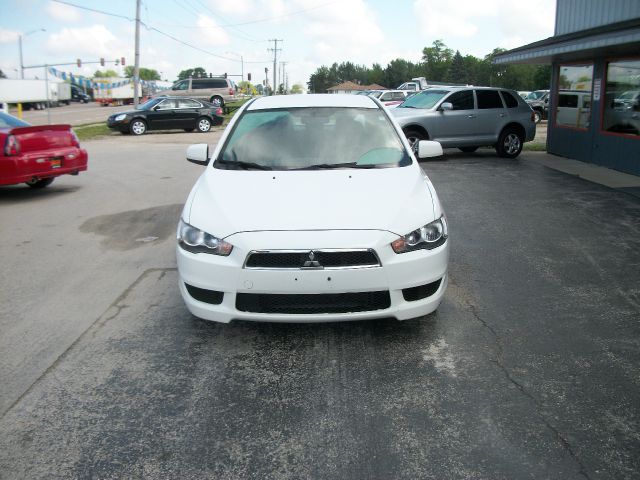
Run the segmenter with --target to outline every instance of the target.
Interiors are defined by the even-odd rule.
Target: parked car
[[[499,156],[514,158],[520,154],[524,142],[533,140],[536,127],[532,110],[523,99],[512,90],[486,87],[446,87],[427,89],[410,97],[391,112],[401,126],[411,145],[416,149],[419,141],[428,139],[440,142],[443,147],[455,147],[465,152],[472,152],[482,146],[494,146]]]
[[[385,106],[392,107],[396,106],[404,102],[411,92],[406,90],[374,90],[368,95],[373,96],[382,102]]]
[[[226,103],[236,99],[236,91],[234,83],[229,78],[219,77],[210,77],[208,78],[192,78],[181,80],[173,84],[171,88],[162,92],[158,95],[166,95],[187,97],[205,101],[222,106]]]
[[[525,99],[525,100],[529,105],[534,112],[535,118],[535,122],[538,123],[544,119],[548,119],[548,110],[549,106],[550,90],[538,90],[530,93]]]
[[[220,106],[188,98],[160,96],[149,100],[141,105],[138,109],[115,114],[108,117],[107,124],[109,128],[120,131],[124,134],[131,133],[135,135],[141,135],[150,130],[182,129],[189,131],[197,130],[204,133],[210,131],[211,127],[223,123],[223,112]]]
[[[67,174],[76,175],[81,171],[87,170],[88,156],[86,150],[80,148],[79,140],[69,125],[54,125],[32,126],[28,123],[6,113],[0,111],[0,145],[4,146],[0,154],[0,185],[8,185],[24,183],[33,188],[43,188],[51,184],[55,177]]]
[[[624,92],[614,99],[612,103],[612,108],[605,111],[605,117],[608,126],[607,130],[613,132],[640,135],[640,90],[632,90]]]
[[[524,99],[526,100],[527,96],[533,92],[530,91],[518,91],[517,93]]]
[[[446,289],[449,248],[447,222],[432,183],[420,167],[403,133],[378,101],[367,96],[346,94],[261,97],[245,103],[234,117],[211,155],[206,144],[193,145],[187,149],[187,160],[206,166],[187,199],[177,230],[177,259],[181,295],[191,313],[204,319],[226,323],[235,319],[282,322],[319,322],[394,317],[400,320],[423,316],[437,309]],[[424,141],[418,143],[417,154],[423,157],[442,155],[442,148],[437,142]]]
[[[579,128],[588,128],[590,122],[591,108],[591,91],[565,90],[559,90],[558,95],[555,124]]]

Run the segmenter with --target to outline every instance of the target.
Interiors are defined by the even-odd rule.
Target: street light
[[[243,60],[243,56],[234,52],[226,52],[226,54],[230,54],[239,56],[241,60],[241,81],[244,81],[244,75]]]
[[[22,48],[22,38],[34,33],[40,32],[40,31],[44,32],[47,30],[43,28],[39,29],[38,29],[30,31],[24,34],[20,34],[19,37],[19,46],[20,62],[21,78],[24,79],[23,55]]]

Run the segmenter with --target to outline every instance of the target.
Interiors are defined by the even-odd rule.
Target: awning
[[[532,64],[548,64],[554,61],[569,61],[593,58],[595,56],[622,55],[632,54],[637,55],[640,51],[640,18],[552,37],[504,52],[493,58],[493,64],[507,64],[511,63]]]

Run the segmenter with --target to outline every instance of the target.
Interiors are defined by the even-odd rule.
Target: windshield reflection
[[[383,111],[379,109],[355,108],[314,107],[255,111],[244,112],[214,165],[215,168],[238,169],[300,170],[347,168],[385,168],[409,165],[411,161],[398,134]]]

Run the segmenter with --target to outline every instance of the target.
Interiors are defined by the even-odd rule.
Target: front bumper
[[[177,247],[177,259],[180,281],[180,291],[189,311],[199,318],[226,323],[235,320],[308,323],[358,320],[393,317],[402,320],[419,317],[435,311],[442,300],[447,284],[447,270],[449,251],[449,241],[434,250],[423,250],[395,255],[389,244],[398,237],[388,232],[375,232],[373,242],[371,232],[341,232],[257,232],[231,236],[227,240],[235,246],[229,258],[202,253],[194,254]],[[337,248],[352,249],[370,248],[376,251],[381,263],[379,267],[306,270],[302,269],[261,269],[243,268],[247,254],[253,250],[270,250],[303,249],[316,250]],[[241,300],[249,294],[275,295],[280,299],[289,295],[307,299],[311,295],[329,299],[342,297],[374,295],[388,291],[389,304],[383,308],[373,304],[370,309],[360,307],[350,311],[335,312],[333,307],[325,311],[317,310],[312,313],[266,313],[258,311],[247,311]],[[197,300],[188,290],[195,291],[193,287],[212,293],[206,301]],[[438,287],[426,295],[418,293],[427,285]],[[349,237],[349,242],[345,246],[344,237]]]

